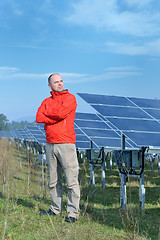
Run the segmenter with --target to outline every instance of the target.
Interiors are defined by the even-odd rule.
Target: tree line
[[[32,122],[33,123],[26,121],[21,121],[19,122],[13,121],[10,123],[6,116],[4,114],[0,114],[0,131],[9,131],[15,129],[21,129],[25,127],[27,125],[33,125],[36,123]]]

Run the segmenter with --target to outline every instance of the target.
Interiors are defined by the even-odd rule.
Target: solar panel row
[[[102,95],[82,93],[77,94],[84,99],[88,103],[97,111],[97,114],[85,113],[76,113],[75,124],[76,140],[76,144],[77,148],[81,148],[86,149],[90,148],[90,143],[92,140],[93,148],[99,148],[103,147],[110,148],[121,148],[121,133],[125,134],[126,138],[126,147],[131,148],[138,148],[142,146],[151,146],[154,148],[160,147],[160,100],[148,99]],[[38,124],[34,126],[27,126],[23,129],[15,130],[7,133],[1,132],[1,135],[6,135],[21,139],[28,140],[36,141],[40,144],[44,144],[46,143],[44,127],[44,124]]]
[[[133,142],[136,147],[144,146],[151,146],[155,148],[160,147],[160,100],[123,97],[111,96],[93,94],[81,93],[77,94],[84,99],[88,103],[102,116],[105,118],[106,123],[110,123],[113,129],[117,129],[117,132],[123,132],[128,139],[128,144],[130,140],[132,146]],[[114,140],[116,147],[120,147],[119,142],[117,145]]]

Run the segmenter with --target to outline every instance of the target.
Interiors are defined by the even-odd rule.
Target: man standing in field
[[[52,200],[52,204],[50,208],[47,212],[42,212],[39,214],[46,215],[48,214],[53,216],[61,214],[62,210],[62,168],[65,174],[68,191],[67,212],[68,216],[64,221],[71,222],[75,222],[79,215],[79,211],[80,191],[78,179],[78,163],[75,143],[76,137],[74,129],[74,122],[76,109],[77,105],[75,95],[70,94],[68,90],[64,90],[63,80],[60,74],[54,73],[49,76],[48,81],[48,85],[51,90],[51,96],[43,101],[37,112],[36,119],[37,123],[43,123],[45,124],[44,128],[46,133],[46,155],[48,167],[49,177],[49,189]]]

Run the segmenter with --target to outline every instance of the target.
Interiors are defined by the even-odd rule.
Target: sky
[[[0,0],[0,114],[6,115],[9,121],[34,120],[38,108],[43,100],[50,96],[50,90],[47,82],[48,76],[52,73],[60,73],[63,78],[65,88],[75,95],[78,103],[77,112],[93,112],[95,111],[76,94],[79,93],[88,93],[132,97],[160,99],[160,1],[154,0],[33,0]]]

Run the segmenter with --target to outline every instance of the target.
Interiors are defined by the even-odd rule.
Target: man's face
[[[52,89],[50,90],[55,91],[59,92],[63,91],[64,87],[63,80],[61,76],[57,74],[53,75],[50,79],[50,83],[47,85]]]

